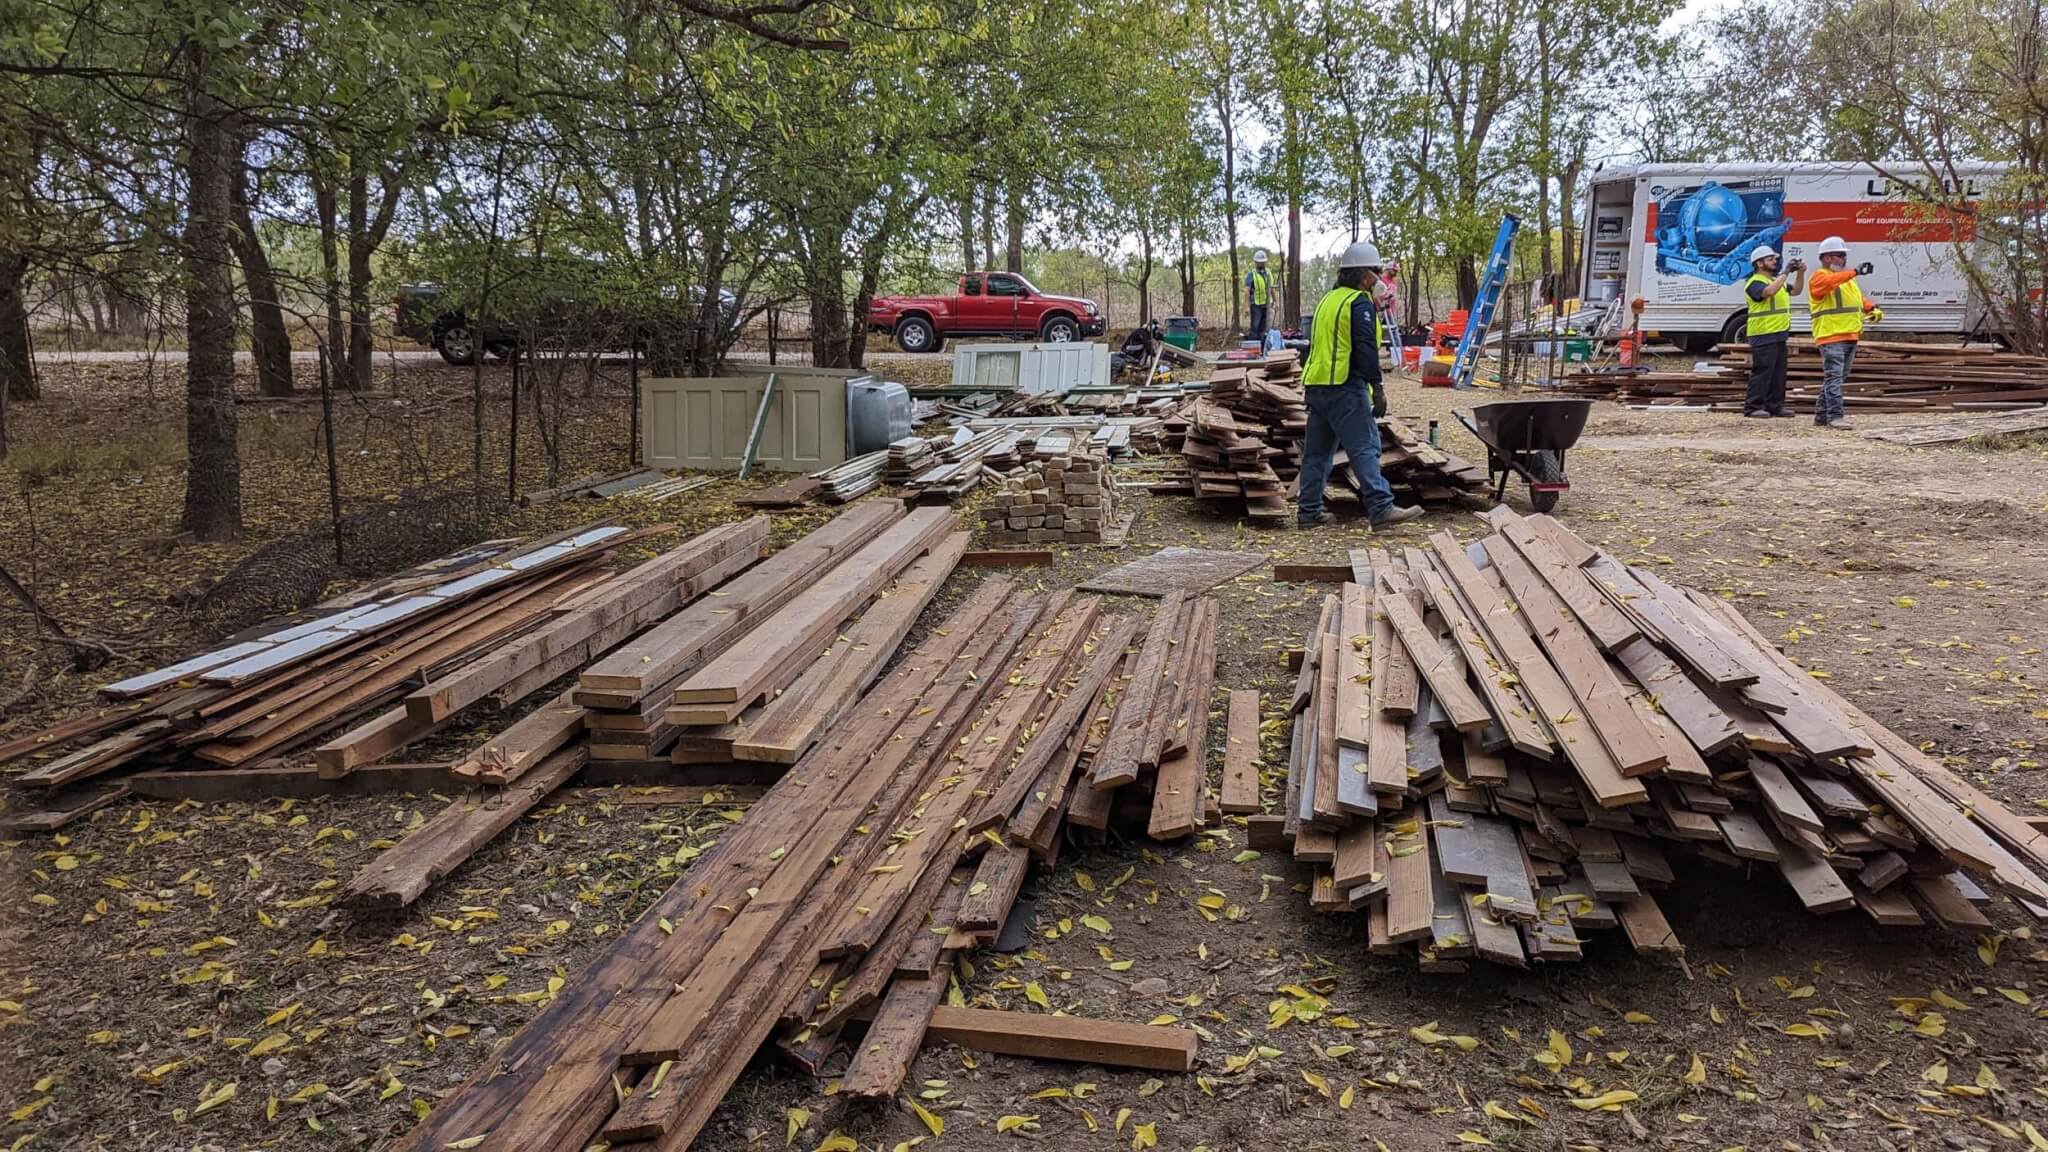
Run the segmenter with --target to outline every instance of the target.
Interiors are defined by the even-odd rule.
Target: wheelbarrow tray
[[[1573,446],[1584,431],[1592,406],[1591,399],[1556,398],[1552,399],[1502,401],[1476,406],[1467,425],[1474,435],[1489,447],[1505,455],[1534,451],[1562,451]]]

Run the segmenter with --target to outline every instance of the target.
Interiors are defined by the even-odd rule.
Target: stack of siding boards
[[[1101,544],[1106,526],[1115,524],[1118,511],[1115,482],[1108,474],[1108,460],[1103,456],[1083,450],[1031,462],[1007,475],[998,493],[980,511],[992,544],[1060,543]]]
[[[1365,911],[1370,948],[1391,954],[1413,944],[1425,970],[1458,971],[1471,956],[1504,964],[1579,960],[1594,931],[1618,926],[1638,953],[1682,953],[1665,911],[1676,858],[1693,857],[1729,886],[1779,878],[1812,914],[1858,909],[1882,925],[1983,929],[1990,923],[1977,906],[1999,890],[2038,915],[2048,915],[2048,837],[1823,686],[1782,655],[1731,606],[1620,562],[1546,517],[1520,518],[1502,507],[1487,517],[1498,532],[1468,547],[1439,532],[1426,549],[1353,554],[1354,581],[1329,598],[1307,643],[1292,706],[1295,716],[1284,814],[1254,817],[1254,848],[1269,837],[1315,868],[1310,905],[1323,912]]]
[[[1063,824],[1105,828],[1122,811],[1140,812],[1153,835],[1190,835],[1208,818],[1201,779],[1217,617],[1213,601],[1170,595],[1149,620],[1108,612],[1100,599],[1061,592],[1040,596],[990,578],[885,674],[646,911],[395,1147],[412,1152],[591,1147],[687,1150],[764,1043],[814,1070],[847,1050],[837,1094],[852,1099],[893,1099],[928,1036],[999,1053],[1189,1071],[1195,1053],[1194,1032],[943,1004],[957,954],[1000,934],[1027,873],[1058,858]]]
[[[897,501],[875,500],[857,504],[588,666],[561,704],[579,728],[589,730],[592,759],[634,761],[667,756],[687,762],[747,759],[789,763],[873,676],[957,562],[967,539],[950,509],[930,508],[907,513]],[[519,747],[523,733],[508,732],[509,742]],[[534,728],[550,721],[529,717]]]
[[[616,576],[601,567],[613,550],[653,533],[595,525],[510,550],[501,546],[447,559],[328,605],[310,618],[262,630],[163,668],[108,684],[101,693],[116,704],[93,717],[70,721],[0,747],[0,761],[62,752],[13,779],[18,785],[53,789],[133,769],[236,771],[256,768],[336,727],[402,699],[406,703],[380,717],[370,744],[392,749],[444,722],[455,711],[491,693],[517,699],[588,658],[587,641],[607,629],[648,622],[668,606],[679,583],[743,545],[737,538],[716,554],[670,553]],[[333,759],[332,775],[364,761],[353,753]],[[407,707],[423,693],[433,702],[418,718]],[[574,646],[578,655],[553,658]]]
[[[1871,411],[1908,411],[1949,408],[1991,408],[2048,403],[2048,358],[2010,353],[1991,345],[1912,344],[1868,339],[1859,342],[1844,394],[1845,407]],[[1710,371],[1571,372],[1561,377],[1560,390],[1568,394],[1650,405],[1710,405],[1740,408],[1751,363],[1747,344],[1719,345],[1715,368]],[[1791,340],[1788,368],[1788,403],[1808,406],[1817,397],[1823,374],[1817,346],[1807,339]]]

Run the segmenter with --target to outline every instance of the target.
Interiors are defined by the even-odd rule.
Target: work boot
[[[1778,410],[1772,411],[1768,414],[1771,418],[1793,418],[1796,414],[1788,410],[1782,409]]]
[[[1829,430],[1843,431],[1853,431],[1855,427],[1843,418],[1837,418],[1825,424]]]
[[[1394,506],[1372,519],[1372,526],[1376,529],[1389,527],[1418,519],[1424,515],[1424,510],[1418,506]]]
[[[1770,414],[1761,410],[1748,410],[1743,413],[1744,418],[1769,418]]]
[[[1333,514],[1325,510],[1310,514],[1298,515],[1295,525],[1298,530],[1305,530],[1321,526],[1331,523],[1335,518]]]

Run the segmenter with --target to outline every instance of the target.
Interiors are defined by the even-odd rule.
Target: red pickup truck
[[[1106,323],[1097,305],[1089,299],[1043,293],[1020,274],[999,272],[971,272],[961,275],[956,296],[879,297],[869,302],[868,329],[892,334],[904,352],[937,352],[948,337],[995,336],[1066,342],[1103,334]]]

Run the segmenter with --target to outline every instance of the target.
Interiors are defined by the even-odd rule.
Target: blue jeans
[[[1819,345],[1823,369],[1823,380],[1820,393],[1816,401],[1815,415],[1816,423],[1825,424],[1844,418],[1843,388],[1849,375],[1857,343],[1853,340]]]
[[[1249,338],[1262,340],[1267,330],[1269,306],[1265,305],[1250,304]]]
[[[1394,505],[1394,497],[1380,470],[1381,442],[1370,398],[1364,384],[1304,387],[1308,417],[1299,482],[1298,515],[1306,519],[1323,511],[1324,495],[1337,446],[1342,445],[1363,488],[1362,498],[1367,512],[1375,520],[1385,515]]]

